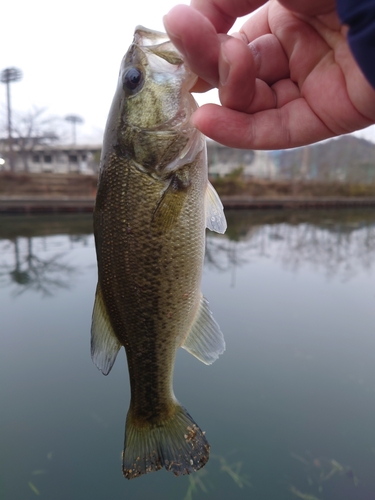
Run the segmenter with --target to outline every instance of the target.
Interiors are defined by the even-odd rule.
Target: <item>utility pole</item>
[[[72,125],[72,144],[76,144],[76,124],[80,124],[84,123],[84,119],[77,115],[69,115],[65,117],[65,120],[71,123]]]
[[[13,67],[9,67],[1,71],[0,76],[0,81],[6,85],[7,99],[7,119],[8,137],[8,151],[10,167],[13,172],[15,167],[14,163],[13,146],[12,129],[11,106],[10,87],[10,83],[18,81],[22,79],[22,71],[17,68]]]

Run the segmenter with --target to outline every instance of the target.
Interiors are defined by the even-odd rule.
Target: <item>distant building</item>
[[[49,172],[62,174],[75,172],[85,174],[96,174],[98,170],[101,149],[101,145],[60,145],[46,144],[28,145],[22,149],[15,139],[14,143],[14,163],[16,172],[44,173]],[[213,177],[219,177],[227,175],[237,168],[242,168],[242,175],[246,177],[267,178],[275,178],[277,169],[275,159],[269,152],[230,148],[210,140],[207,143],[209,175]],[[0,139],[0,158],[5,159],[5,163],[0,162],[0,170],[9,170],[8,151],[7,139]]]
[[[19,172],[42,173],[42,172],[65,173],[71,173],[75,172],[85,174],[96,174],[98,170],[101,149],[101,145],[36,145],[31,148],[22,150],[16,140],[13,147],[14,165],[14,171]],[[8,151],[7,140],[0,139],[0,158],[4,159],[0,163],[0,170],[9,170]]]
[[[230,148],[213,141],[209,140],[207,144],[208,163],[209,169],[209,175],[213,177],[221,177],[229,174],[237,168],[241,167],[243,177],[269,178],[274,178],[276,174],[276,166],[273,157],[265,151],[257,151],[245,149],[240,149]]]

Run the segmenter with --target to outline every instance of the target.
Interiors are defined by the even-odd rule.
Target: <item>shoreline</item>
[[[264,209],[278,209],[283,210],[304,209],[327,208],[336,208],[375,207],[375,197],[311,197],[307,198],[299,197],[278,197],[272,198],[244,196],[222,196],[221,199],[225,209],[247,209],[251,210]],[[54,214],[59,213],[89,213],[93,211],[95,201],[95,197],[70,197],[62,196],[58,197],[22,196],[0,196],[0,214],[33,214],[50,213]]]
[[[90,213],[93,211],[95,199],[94,197],[47,197],[29,196],[25,197],[19,196],[14,196],[8,197],[4,196],[0,196],[0,215],[5,214],[24,214],[63,213]]]

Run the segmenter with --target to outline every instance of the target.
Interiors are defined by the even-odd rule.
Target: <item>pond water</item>
[[[90,216],[1,217],[0,222],[0,499],[11,500],[47,499],[52,500],[108,500],[158,498],[177,500],[221,499],[288,500],[375,500],[375,210],[342,210],[299,212],[227,211],[228,229],[226,236],[208,235],[203,290],[224,333],[228,350],[211,366],[204,365],[184,351],[178,353],[175,370],[175,394],[207,434],[211,447],[211,459],[205,468],[190,476],[177,478],[163,470],[128,482],[121,474],[121,458],[125,417],[129,402],[129,386],[125,356],[122,350],[109,377],[104,377],[90,361],[89,335],[96,276],[96,262]]]

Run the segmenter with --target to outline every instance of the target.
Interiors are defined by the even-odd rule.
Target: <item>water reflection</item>
[[[33,217],[6,217],[1,219],[0,234],[0,287],[11,287],[13,296],[18,296],[28,291],[36,292],[45,297],[54,295],[59,289],[68,289],[73,285],[75,280],[80,274],[79,268],[69,261],[69,252],[78,246],[87,246],[93,243],[91,235],[92,229],[91,218],[80,218],[62,217],[57,219],[53,218]]]
[[[204,469],[188,477],[176,478],[160,472],[127,483],[121,475],[121,451],[125,416],[130,396],[125,356],[123,351],[108,378],[102,377],[90,360],[89,344],[92,307],[96,281],[95,256],[91,216],[27,217],[0,218],[0,297],[1,311],[0,390],[1,412],[0,447],[0,498],[4,500],[42,498],[54,500],[120,498],[139,500],[151,497],[185,500],[271,500],[371,500],[375,498],[375,462],[374,273],[373,269],[375,210],[315,212],[227,212],[229,227],[226,237],[209,234],[203,288],[226,338],[227,350],[219,361],[207,367],[179,349],[175,373],[176,394],[208,432],[212,457]],[[232,288],[228,287],[228,270],[232,275]],[[341,277],[350,277],[349,287]]]
[[[237,269],[259,257],[269,257],[279,262],[288,270],[296,272],[306,263],[324,272],[328,278],[338,274],[343,280],[351,279],[361,270],[370,270],[375,260],[375,210],[342,210],[294,212],[282,211],[227,211],[228,232],[223,236],[208,232],[205,261],[206,266],[221,272],[232,272],[231,285],[235,286]],[[92,235],[92,219],[90,215],[78,216],[68,216],[54,217],[1,217],[0,222],[0,286],[11,286],[13,297],[32,290],[45,297],[55,294],[58,290],[72,287],[80,273],[80,268],[69,260],[69,252],[74,248],[94,245]]]
[[[323,270],[328,277],[339,275],[346,280],[352,278],[358,271],[371,269],[375,258],[375,210],[341,210],[337,211],[280,212],[227,211],[228,231],[224,237],[212,233],[208,233],[206,253],[206,265],[222,272],[231,270],[233,274],[232,285],[235,281],[235,268],[240,267],[257,257],[271,257],[281,262],[286,269],[296,272],[303,264],[308,263],[317,269]]]
[[[42,243],[44,249],[39,251],[40,258],[37,254],[38,250],[35,248],[39,242],[37,238],[16,238],[2,253],[14,254],[14,264],[9,264],[5,261],[0,266],[0,276],[8,278],[11,284],[16,285],[13,293],[14,297],[30,290],[41,293],[44,296],[52,296],[59,288],[69,288],[72,276],[77,273],[77,269],[73,266],[65,262],[65,252],[61,253],[55,253],[51,256],[48,256],[48,244],[45,238]],[[4,279],[2,285],[8,286],[8,280]]]

